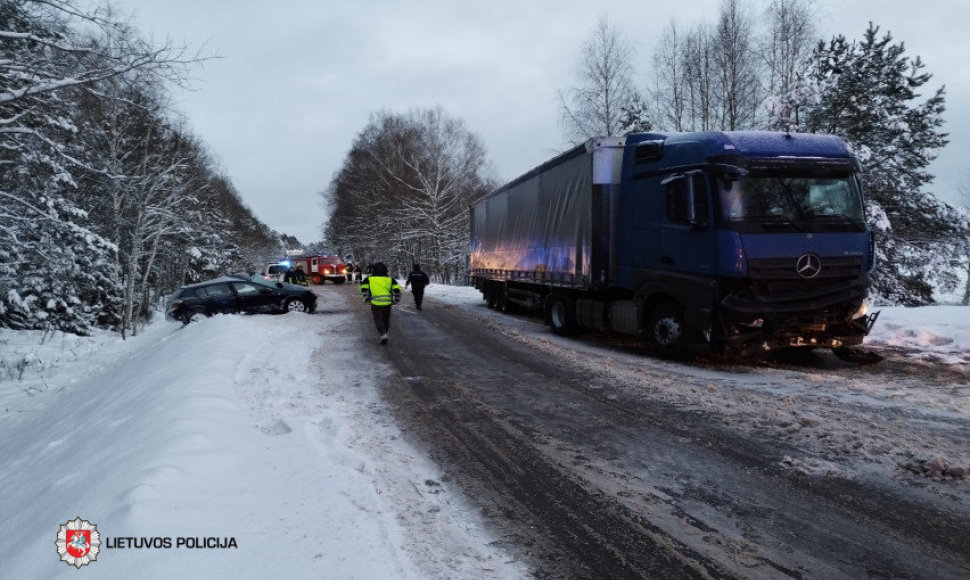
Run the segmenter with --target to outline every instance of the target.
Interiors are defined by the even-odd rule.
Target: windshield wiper
[[[782,214],[773,214],[762,217],[772,221],[763,221],[759,224],[765,228],[770,226],[785,225],[789,225],[802,232],[807,232],[807,230],[802,227],[789,217]]]
[[[833,218],[838,219],[842,221],[847,222],[853,225],[861,230],[865,230],[865,224],[861,221],[853,218],[845,214],[822,214],[815,216],[816,219],[823,218]]]

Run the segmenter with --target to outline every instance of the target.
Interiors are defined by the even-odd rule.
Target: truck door
[[[703,275],[713,275],[715,260],[715,243],[714,232],[711,226],[711,204],[707,175],[700,171],[693,171],[669,177],[662,182],[666,203],[666,218],[661,221],[660,230],[660,268]]]

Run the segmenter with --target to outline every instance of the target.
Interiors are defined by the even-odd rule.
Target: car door
[[[205,297],[206,309],[208,314],[226,313],[234,313],[239,311],[238,301],[235,294],[228,283],[219,283],[206,286],[199,290],[204,290]]]
[[[233,290],[235,291],[240,306],[240,310],[244,312],[255,312],[276,307],[279,305],[280,298],[277,292],[272,288],[259,284],[241,281],[232,283]]]

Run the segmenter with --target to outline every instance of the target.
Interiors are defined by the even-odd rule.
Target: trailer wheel
[[[554,333],[563,336],[571,334],[576,331],[576,321],[574,304],[572,299],[566,296],[558,295],[554,295],[549,298],[546,311],[548,324],[551,326]]]
[[[500,290],[497,302],[497,309],[502,312],[507,314],[511,314],[515,312],[515,305],[509,301],[507,292],[501,291]]]
[[[495,309],[497,304],[497,297],[498,295],[497,286],[490,284],[486,286],[486,290],[484,293],[487,307],[490,309]]]
[[[679,358],[687,355],[688,339],[688,325],[682,308],[671,300],[659,304],[650,312],[646,328],[647,339],[652,349],[660,356],[666,358]]]

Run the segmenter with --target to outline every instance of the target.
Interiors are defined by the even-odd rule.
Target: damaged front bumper
[[[735,295],[725,298],[722,302],[716,322],[719,332],[714,334],[727,350],[745,355],[785,348],[816,347],[838,349],[862,344],[864,337],[869,334],[880,312],[869,312],[865,300],[858,296],[846,298],[844,293],[841,297],[829,296],[804,296],[802,300],[771,301],[763,299],[748,299]]]

